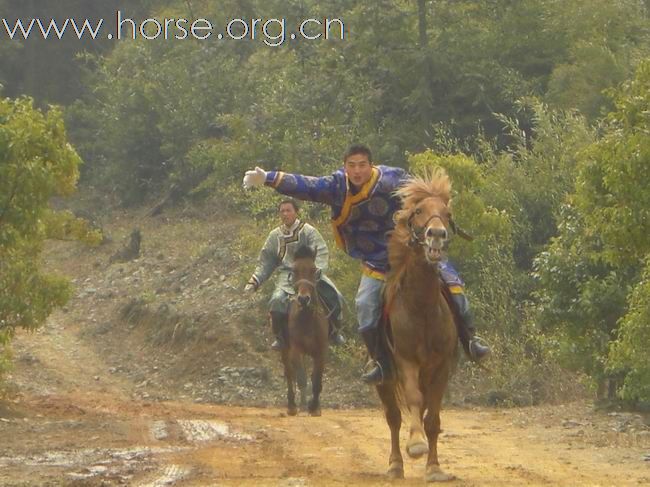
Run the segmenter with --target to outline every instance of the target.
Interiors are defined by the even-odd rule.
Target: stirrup
[[[279,340],[277,337],[271,345],[271,349],[275,351],[281,351],[286,348],[286,345],[283,340]]]
[[[491,349],[486,340],[479,336],[475,335],[470,339],[468,347],[469,350],[470,358],[477,363],[480,363],[487,359],[491,353]],[[480,349],[482,349],[482,355],[478,356]],[[474,346],[480,348],[477,350],[473,347]]]
[[[361,378],[364,383],[372,385],[379,385],[383,384],[386,379],[386,375],[384,369],[380,363],[376,360],[370,360],[364,367],[363,371],[364,371]],[[379,374],[379,377],[373,377],[377,374],[377,370]],[[372,365],[373,369],[369,370]]]
[[[341,335],[338,331],[334,331],[329,335],[328,339],[331,344],[335,346],[339,346],[343,345],[347,342],[346,341],[342,334]]]

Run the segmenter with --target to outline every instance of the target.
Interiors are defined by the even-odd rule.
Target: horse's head
[[[316,268],[315,261],[316,255],[315,251],[306,246],[299,247],[294,255],[294,262],[292,270],[292,283],[296,292],[296,300],[303,309],[309,307],[317,302],[316,289],[317,282],[320,278],[320,270]]]
[[[422,247],[426,261],[432,264],[439,262],[442,256],[443,247],[450,236],[451,222],[450,196],[451,188],[449,179],[445,171],[439,168],[431,173],[427,178],[413,178],[396,192],[402,201],[402,210],[396,213],[396,223],[401,229],[403,235],[408,236],[408,244],[412,247]]]
[[[423,249],[426,260],[430,263],[436,263],[440,261],[444,245],[449,238],[450,211],[446,203],[440,197],[428,197],[419,202],[412,210],[408,218],[407,223],[409,230],[411,243],[414,245],[420,245]]]

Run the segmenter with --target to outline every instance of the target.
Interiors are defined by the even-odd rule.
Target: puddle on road
[[[130,480],[135,472],[142,472],[153,470],[156,462],[156,456],[169,453],[190,450],[190,447],[135,447],[122,449],[104,449],[98,448],[67,451],[50,451],[42,454],[10,457],[0,457],[0,468],[15,468],[28,467],[29,472],[34,473],[34,467],[45,469],[52,468],[70,470],[63,474],[69,479],[76,480],[81,480],[108,476],[121,478],[126,481]],[[61,473],[55,476],[60,479]],[[55,474],[50,471],[47,475]],[[160,485],[172,485],[170,483]]]
[[[175,446],[116,448],[95,448],[52,450],[37,454],[10,456],[0,456],[0,470],[5,469],[17,472],[29,471],[32,475],[37,472],[45,477],[54,476],[59,479],[63,476],[70,481],[82,481],[97,478],[118,478],[131,485],[134,479],[144,474],[148,480],[143,485],[155,487],[173,485],[188,477],[192,470],[188,467],[168,464],[158,457],[166,454],[192,450],[203,447],[204,442],[220,440],[244,442],[256,439],[252,435],[232,430],[228,423],[212,420],[179,420],[172,421],[157,420],[150,423],[149,432],[154,439],[168,441],[174,436],[172,426],[179,428],[183,438],[196,446]]]
[[[239,441],[251,441],[254,439],[251,435],[232,431],[228,425],[222,422],[211,420],[177,420],[178,425],[180,426],[186,439],[192,442],[203,442],[218,439],[223,439]]]
[[[189,449],[186,447],[136,447],[126,449],[102,449],[98,448],[67,451],[51,451],[36,455],[9,457],[0,457],[0,467],[20,465],[35,466],[69,467],[99,463],[97,464],[109,463],[114,460],[125,461],[139,461],[155,455]]]
[[[160,472],[158,474],[159,476],[151,482],[147,483],[139,484],[139,487],[163,487],[172,485],[188,476],[191,471],[189,468],[177,465],[169,465]]]
[[[155,439],[160,441],[168,438],[169,434],[166,422],[161,420],[159,420],[152,423],[150,428],[151,436]]]

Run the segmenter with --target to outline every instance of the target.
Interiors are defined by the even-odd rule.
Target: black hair
[[[280,209],[282,205],[287,204],[291,204],[296,212],[297,213],[299,212],[300,208],[296,200],[292,199],[286,199],[281,201],[278,205],[278,210]]]
[[[350,156],[360,154],[366,155],[370,163],[372,163],[372,154],[370,149],[366,145],[360,144],[352,144],[347,150],[344,155],[343,161],[345,162]]]

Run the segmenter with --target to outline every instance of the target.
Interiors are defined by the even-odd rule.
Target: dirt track
[[[378,410],[324,410],[320,419],[307,416],[286,417],[282,408],[243,408],[181,402],[145,402],[132,398],[138,386],[119,376],[105,372],[109,369],[74,327],[58,325],[55,319],[35,335],[20,335],[15,343],[17,365],[11,380],[21,392],[11,401],[0,404],[0,485],[292,485],[389,485],[383,476],[388,461],[388,430]],[[650,438],[639,416],[595,413],[587,405],[573,404],[568,406],[512,409],[453,409],[444,411],[440,449],[441,467],[459,478],[448,485],[648,485],[650,481]],[[405,460],[406,479],[398,485],[423,485],[424,461]]]

